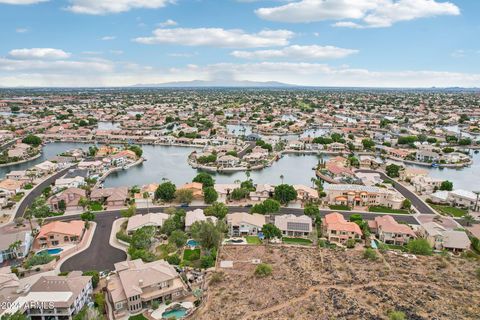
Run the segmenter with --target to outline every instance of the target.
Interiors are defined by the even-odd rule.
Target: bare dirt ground
[[[249,319],[275,320],[310,319],[314,320],[349,319],[388,319],[387,313],[392,310],[403,311],[409,320],[422,319],[480,319],[480,280],[476,278],[475,271],[479,266],[479,261],[470,261],[462,258],[420,257],[415,260],[387,253],[375,261],[364,260],[361,251],[346,251],[312,248],[261,246],[224,246],[221,250],[219,260],[234,260],[233,268],[227,269],[216,268],[222,275],[222,281],[211,282],[207,291],[207,303],[193,315],[193,319],[210,320]],[[259,259],[272,265],[273,271],[269,277],[259,278],[254,275],[255,265],[249,262],[253,259]]]

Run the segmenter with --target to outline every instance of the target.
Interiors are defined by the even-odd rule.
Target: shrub
[[[388,313],[389,320],[405,320],[406,318],[406,316],[404,312],[400,311],[392,311]]]
[[[366,248],[364,251],[363,256],[363,258],[369,260],[373,260],[371,261],[377,260],[378,257],[377,254],[374,249],[370,248]]]
[[[426,239],[414,239],[416,240],[412,240],[407,244],[407,248],[409,252],[413,254],[424,255],[430,255],[434,252],[432,248]]]
[[[255,270],[255,275],[258,277],[266,277],[270,275],[271,275],[272,271],[273,270],[271,265],[264,263],[262,263],[258,265]]]
[[[169,264],[174,265],[179,265],[181,261],[180,257],[176,254],[174,254],[172,255],[167,257],[166,260]]]
[[[40,255],[35,255],[28,259],[25,263],[26,268],[30,268],[34,266],[47,264],[48,263],[55,259],[55,257],[51,255],[47,254],[38,254]]]
[[[210,285],[222,282],[224,278],[224,273],[222,272],[216,272],[212,273],[209,283]]]
[[[346,242],[346,247],[351,249],[352,248],[356,247],[355,246],[355,240],[353,239],[348,239]]]

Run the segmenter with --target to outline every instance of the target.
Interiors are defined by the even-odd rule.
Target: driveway
[[[379,171],[362,169],[355,172],[372,173],[378,173],[382,179],[386,180],[387,179],[393,181],[393,187],[399,192],[406,198],[410,200],[413,206],[422,214],[436,214],[436,212],[432,209],[417,195],[402,185],[395,181],[389,177],[384,173]]]

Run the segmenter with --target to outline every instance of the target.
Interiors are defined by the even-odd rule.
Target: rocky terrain
[[[261,246],[226,246],[221,249],[220,260],[233,260],[233,268],[218,268],[217,273],[210,276],[207,302],[192,318],[213,320],[244,319],[373,319],[388,319],[389,311],[403,311],[409,319],[479,319],[480,280],[476,278],[475,271],[480,262],[458,257],[407,257],[389,252],[382,255],[375,261],[365,260],[361,251],[345,251],[326,249],[290,247],[279,247],[271,245],[267,247]],[[254,273],[256,265],[251,262],[253,258],[272,265],[273,271],[270,276],[259,278]]]

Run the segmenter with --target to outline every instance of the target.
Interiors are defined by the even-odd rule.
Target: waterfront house
[[[214,188],[218,195],[218,202],[226,202],[226,201],[231,193],[234,189],[240,188],[240,184],[216,184],[215,183]]]
[[[25,183],[31,182],[32,180],[32,178],[31,178],[26,170],[17,171],[12,171],[8,173],[7,173],[5,177],[8,179],[19,181],[21,181]]]
[[[102,161],[98,160],[92,161],[87,161],[85,160],[78,163],[78,168],[80,169],[87,170],[91,173],[101,173],[104,169],[104,165]]]
[[[357,240],[361,239],[362,233],[360,227],[356,223],[347,221],[344,218],[342,214],[334,212],[326,215],[322,220],[322,233],[325,238],[330,242],[345,243],[348,239],[352,239]]]
[[[263,201],[274,196],[274,191],[275,187],[269,184],[259,184],[257,185],[256,186],[256,190],[249,193],[249,196],[252,201]]]
[[[177,300],[188,294],[188,288],[172,265],[163,260],[159,260],[147,263],[139,259],[129,261],[119,262],[114,265],[115,273],[107,279],[107,295],[108,303],[112,306],[114,318],[123,318],[140,313],[144,310],[152,307],[152,302],[163,303]]]
[[[0,265],[5,261],[26,257],[32,245],[33,239],[30,231],[19,231],[21,232],[5,233],[0,234]]]
[[[46,175],[50,174],[54,172],[58,169],[58,165],[49,161],[45,161],[41,163],[34,166],[34,168],[38,170],[42,175]]]
[[[414,187],[416,192],[420,194],[430,194],[434,192],[439,189],[443,181],[442,179],[433,178],[428,176],[419,175],[414,177],[410,180],[411,183]]]
[[[395,209],[400,209],[402,206],[404,198],[397,193],[396,191],[385,188],[381,188],[373,186],[366,186],[350,184],[330,184],[325,186],[324,191],[326,194],[326,199],[329,204],[342,205],[346,205],[351,207],[360,206],[383,206]]]
[[[68,222],[58,221],[51,222],[41,226],[36,238],[34,241],[34,249],[45,248],[49,248],[63,246],[69,244],[74,244],[78,243],[82,239],[85,229],[85,222],[78,220],[73,220]]]
[[[218,219],[216,217],[212,216],[205,216],[203,210],[201,209],[197,209],[190,211],[186,212],[185,221],[185,231],[189,231],[191,226],[196,222],[205,221],[210,221],[215,224],[216,224]]]
[[[42,276],[31,286],[26,295],[18,297],[5,312],[11,314],[18,312],[24,314],[30,319],[66,319],[71,319],[84,308],[87,304],[91,302],[91,296],[93,292],[92,276],[83,276],[81,271],[73,271],[65,276]]]
[[[137,158],[136,154],[133,151],[129,150],[123,150],[115,154],[108,156],[108,158],[110,165],[117,166],[123,166],[129,163],[134,162]]]
[[[135,215],[129,218],[128,219],[126,230],[128,234],[132,234],[135,231],[139,229],[144,227],[151,226],[155,227],[156,229],[160,229],[165,221],[169,218],[169,215],[164,213],[150,213],[143,215]]]
[[[383,242],[388,244],[399,245],[403,245],[407,243],[412,239],[416,237],[415,233],[411,228],[403,224],[399,224],[392,216],[386,215],[385,216],[377,217],[373,220],[368,221],[368,224],[372,233],[375,233],[379,240]]]
[[[260,214],[250,214],[246,212],[237,212],[233,213],[227,214],[226,218],[228,227],[228,232],[230,236],[236,236],[257,235],[261,230],[263,226],[266,222],[265,216]]]
[[[316,189],[303,185],[293,185],[293,187],[297,192],[297,200],[302,202],[315,201],[319,199],[318,191]]]
[[[290,237],[308,237],[311,233],[313,228],[312,227],[313,223],[311,218],[305,215],[298,216],[291,214],[287,214],[283,215],[274,215],[274,222],[275,226],[281,230],[283,236]]]
[[[240,159],[239,158],[232,155],[225,155],[218,157],[218,158],[216,162],[218,166],[223,167],[235,167],[240,163]]]
[[[467,208],[474,210],[476,205],[480,204],[480,201],[475,193],[467,190],[457,189],[450,191],[438,191],[430,195],[430,198],[433,202],[438,203],[451,204],[449,205]]]
[[[47,200],[47,204],[48,204],[51,210],[56,212],[60,211],[60,203],[63,202],[65,206],[65,211],[78,211],[84,208],[79,204],[80,198],[86,198],[86,191],[75,187],[72,187],[54,195]]]
[[[427,176],[428,174],[428,170],[419,168],[415,168],[407,167],[405,169],[400,171],[399,179],[402,180],[406,181],[410,181],[415,177],[423,176]]]
[[[192,191],[192,192],[194,199],[198,200],[203,198],[203,186],[201,183],[197,182],[193,182],[185,184],[179,188],[177,189],[182,190],[188,190]]]
[[[90,197],[92,201],[97,201],[104,204],[108,207],[122,207],[126,204],[128,197],[128,187],[115,187],[113,188],[97,188],[91,191]]]
[[[84,178],[80,176],[75,176],[77,177],[69,178],[62,178],[56,179],[55,184],[55,189],[58,190],[65,188],[78,188],[82,186],[86,185],[85,178]]]
[[[436,163],[437,162],[440,160],[440,154],[436,152],[427,150],[420,150],[416,152],[415,159],[420,162]]]

